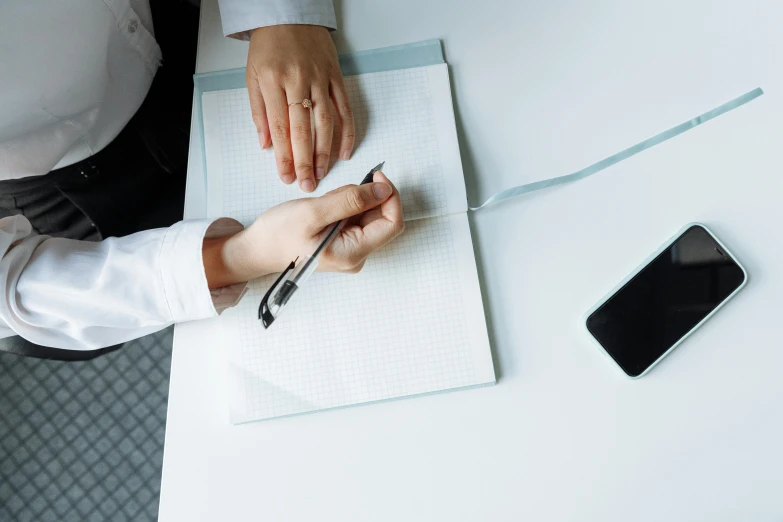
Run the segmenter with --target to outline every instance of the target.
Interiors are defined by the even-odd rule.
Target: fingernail
[[[373,191],[377,199],[384,199],[388,197],[392,192],[392,187],[384,183],[373,183]]]
[[[282,177],[282,181],[286,184],[291,184],[295,179],[296,178],[292,175],[288,174],[284,174]]]
[[[258,137],[259,143],[261,148],[264,149],[266,145],[266,134],[262,132],[258,132]]]
[[[341,158],[344,160],[349,160],[351,155],[351,150],[344,150],[341,155]]]
[[[301,182],[301,188],[306,192],[311,192],[314,190],[315,186],[312,180],[311,179],[307,179]]]
[[[317,179],[323,179],[323,178],[325,175],[325,169],[323,168],[317,168],[316,171],[316,175]]]

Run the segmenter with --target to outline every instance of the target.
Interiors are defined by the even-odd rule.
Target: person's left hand
[[[307,25],[278,25],[255,29],[251,37],[246,70],[246,84],[248,88],[253,120],[258,132],[260,147],[266,148],[273,144],[279,176],[287,185],[298,179],[300,189],[311,193],[329,169],[334,127],[339,125],[339,158],[345,160],[349,159],[354,145],[354,120],[345,90],[335,47],[328,30],[324,27]],[[315,139],[311,134],[310,111],[300,103],[305,99],[311,100],[315,122]]]

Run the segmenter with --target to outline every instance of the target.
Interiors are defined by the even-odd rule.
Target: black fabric
[[[96,227],[84,213],[66,197],[53,181],[45,176],[11,181],[0,182],[0,218],[21,214],[28,218],[35,233],[57,237],[93,241],[99,241],[101,236]]]
[[[183,209],[187,151],[183,163],[171,171],[167,171],[149,150],[139,132],[147,122],[141,122],[134,118],[123,131],[107,148],[90,158],[66,169],[71,170],[72,174],[55,183],[59,191],[94,223],[102,237],[122,237],[139,231],[169,226],[182,219]]]
[[[36,232],[57,237],[97,241],[110,236],[120,237],[143,230],[168,226],[182,219],[187,151],[177,167],[167,171],[150,151],[141,136],[141,130],[149,124],[134,117],[116,139],[95,155],[73,165],[59,169],[47,175],[15,180],[0,181],[0,217],[17,214],[27,217]],[[171,154],[175,158],[182,155]]]
[[[119,135],[105,148],[89,158],[45,175],[17,180],[0,181],[0,217],[21,214],[28,218],[36,232],[57,237],[94,241],[113,236],[120,237],[139,231],[169,226],[182,219],[189,139],[198,26],[198,9],[188,2],[179,0],[154,0],[150,2],[156,38],[162,50],[163,62],[141,107]],[[52,359],[73,360],[89,359],[120,347],[91,351],[75,351],[41,347],[19,338],[0,339],[0,350],[23,355]]]
[[[8,338],[0,339],[0,351],[16,355],[50,360],[71,361],[86,361],[117,350],[124,346],[123,344],[116,345],[104,348],[92,350],[68,350],[41,346],[31,342],[19,336],[13,336]]]

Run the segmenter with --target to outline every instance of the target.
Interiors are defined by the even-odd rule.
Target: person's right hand
[[[205,240],[203,254],[209,287],[213,289],[257,278],[267,274],[283,271],[293,259],[313,253],[331,225],[349,217],[348,222],[320,257],[318,270],[355,273],[361,269],[369,255],[399,235],[404,229],[401,199],[398,191],[382,172],[377,172],[372,183],[358,186],[352,185],[344,186],[317,198],[305,198],[289,201],[267,210],[248,228],[228,238]]]

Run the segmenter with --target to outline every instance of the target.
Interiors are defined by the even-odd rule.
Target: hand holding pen
[[[383,176],[383,180],[388,181],[379,170],[383,167],[383,162],[370,170],[358,187],[352,186],[340,188],[326,195],[334,194],[342,204],[326,210],[326,221],[335,221],[319,234],[320,241],[311,254],[303,255],[292,261],[264,296],[259,306],[258,317],[264,327],[268,328],[293,296],[319,266],[322,257],[328,262],[329,253],[334,256],[331,245],[339,240],[338,250],[343,253],[336,256],[350,263],[340,271],[357,272],[361,269],[368,254],[380,247],[402,231],[403,225],[400,201],[394,202],[391,198],[399,200],[399,196],[391,183],[375,182],[375,176]],[[364,214],[355,214],[360,209]]]
[[[328,246],[319,256],[318,271],[346,272],[353,273],[360,271],[370,254],[393,239],[403,231],[404,225],[400,195],[395,187],[381,171],[373,172],[372,183],[345,186],[318,197],[292,200],[267,210],[248,228],[227,239],[205,239],[204,263],[219,265],[219,270],[207,271],[209,288],[217,288],[284,271],[293,260],[313,254],[335,223],[348,219]]]

